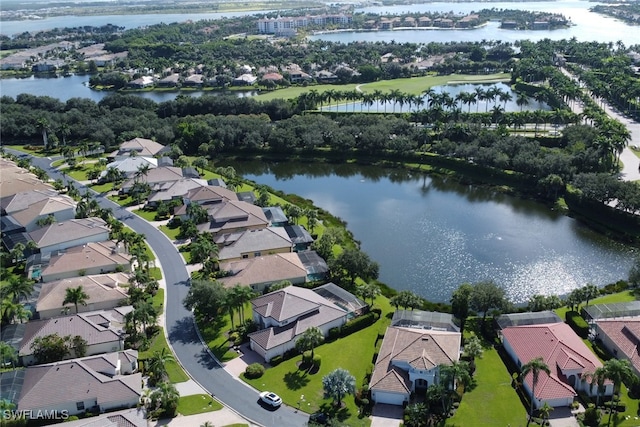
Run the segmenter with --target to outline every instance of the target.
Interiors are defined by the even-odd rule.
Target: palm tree
[[[295,345],[298,350],[302,352],[309,350],[311,350],[311,359],[313,362],[314,354],[314,349],[324,341],[324,336],[321,330],[317,326],[312,326],[303,332],[296,342]]]
[[[69,303],[74,304],[75,308],[75,313],[78,314],[78,305],[80,304],[86,307],[89,296],[84,290],[82,285],[79,286],[73,289],[72,287],[66,288],[65,294],[65,298],[63,302],[63,306],[69,304]]]
[[[605,376],[614,383],[613,388],[613,397],[611,409],[607,425],[608,427],[610,425],[613,412],[618,406],[614,404],[619,397],[622,383],[627,383],[628,385],[632,385],[638,381],[638,379],[629,361],[628,360],[610,359],[604,363]]]
[[[550,413],[555,409],[546,402],[544,402],[544,403],[539,410],[539,414],[542,419],[543,423],[543,425],[546,425],[546,421],[550,418]]]
[[[600,396],[604,393],[605,389],[605,383],[607,379],[607,373],[604,367],[605,366],[594,369],[596,370],[592,373],[588,373],[586,376],[590,384],[590,393],[594,385],[598,386],[597,387],[596,392],[596,407],[600,406],[599,405]]]
[[[531,392],[530,407],[529,418],[527,422],[527,427],[530,425],[531,420],[533,416],[534,405],[535,399],[535,389],[539,379],[540,373],[543,372],[548,375],[550,374],[550,369],[541,357],[539,357],[531,360],[527,363],[522,366],[521,371],[521,378],[523,378],[523,382],[525,381],[527,376],[530,374],[532,375],[532,383]]]
[[[336,406],[340,407],[342,402],[342,398],[348,394],[352,394],[355,393],[356,385],[356,378],[346,370],[338,367],[337,369],[323,377],[322,382],[325,396],[333,398]]]
[[[373,305],[374,300],[381,292],[381,288],[374,283],[366,283],[358,287],[358,291],[359,295],[364,299],[371,299],[371,305]]]
[[[33,293],[34,285],[32,281],[28,279],[19,278],[14,276],[11,276],[6,284],[0,288],[0,297],[4,299],[10,297],[15,303],[19,303],[22,298],[27,298]]]
[[[467,362],[461,361],[453,361],[451,365],[442,365],[440,368],[440,382],[448,391],[455,392],[456,388],[456,384],[459,384],[466,388],[471,382],[471,377],[469,373],[469,366]],[[445,400],[451,393],[444,393]],[[450,404],[450,399],[446,402]],[[447,403],[444,408],[449,406]]]
[[[149,359],[147,363],[146,370],[150,377],[151,377],[154,384],[158,384],[167,374],[166,366],[168,363],[175,362],[175,359],[172,353],[169,351],[167,347],[163,347],[160,351],[156,350]]]

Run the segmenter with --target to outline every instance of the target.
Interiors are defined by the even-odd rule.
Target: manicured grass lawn
[[[493,426],[525,426],[527,418],[527,412],[516,392],[511,385],[511,376],[496,350],[492,348],[485,348],[482,358],[476,360],[476,369],[474,377],[477,386],[472,390],[465,392],[455,415],[446,422],[446,426],[470,427]]]
[[[159,289],[156,293],[152,298],[152,304],[154,308],[160,309],[163,307],[164,299],[164,289]]]
[[[19,151],[30,154],[36,156],[44,157],[46,155],[40,149],[36,150],[29,149],[25,148],[27,146],[21,145],[6,145],[3,147]]]
[[[111,195],[113,196],[108,196],[108,198],[123,207],[127,207],[133,203],[133,198],[130,196],[124,197],[126,198],[122,198],[118,195]]]
[[[223,316],[219,316],[212,322],[206,324],[202,321],[198,321],[198,327],[205,342],[209,348],[218,359],[219,361],[224,362],[237,358],[238,354],[229,347],[230,344],[225,334],[231,329],[231,319],[228,313]],[[251,309],[248,303],[245,307],[245,317],[251,313]],[[235,313],[234,318],[237,326],[239,320],[238,313]],[[183,253],[184,256],[189,253]]]
[[[499,81],[509,80],[510,75],[506,73],[498,73],[489,75],[465,75],[429,76],[399,79],[379,81],[360,85],[360,89],[366,93],[370,93],[376,90],[387,92],[394,89],[400,90],[401,92],[413,94],[419,94],[430,87],[447,84],[451,82],[460,83],[487,82],[487,83]],[[258,95],[257,99],[261,100],[284,99],[290,99],[298,97],[300,94],[314,90],[321,93],[331,90],[344,91],[349,91],[354,90],[357,85],[353,84],[345,85],[315,85],[304,87],[291,87],[267,92],[263,92]]]
[[[221,410],[224,407],[218,402],[208,395],[201,394],[180,397],[177,409],[179,413],[185,416],[209,412]]]
[[[137,209],[132,212],[139,216],[148,221],[153,222],[151,221],[156,221],[156,217],[157,213],[154,209],[154,211],[143,209]]]
[[[163,347],[170,351],[168,344],[164,335],[163,327],[161,328],[151,344],[149,350],[139,353],[139,359],[148,359],[153,355],[155,351],[161,351]],[[186,382],[189,378],[188,376],[177,362],[170,362],[165,365],[170,382],[175,383]]]
[[[153,279],[157,280],[161,280],[162,278],[162,272],[160,268],[158,267],[151,267],[149,270],[150,275]]]
[[[66,174],[69,177],[78,181],[84,181],[88,180],[87,173],[90,170],[81,166],[77,167],[72,169],[68,168],[62,169]]]
[[[109,192],[113,190],[113,183],[106,183],[102,184],[97,184],[89,185],[90,188],[95,191],[99,193],[105,193]]]
[[[161,225],[159,228],[162,232],[166,234],[171,240],[175,240],[177,239],[180,232],[180,228],[179,227],[171,228],[169,226],[165,225]]]
[[[60,166],[65,163],[66,163],[66,160],[64,159],[54,161],[51,165],[52,167],[56,168]]]
[[[301,395],[305,395],[305,401],[301,407],[304,412],[312,413],[321,409],[339,419],[344,425],[355,426],[368,426],[371,421],[367,418],[361,418],[357,415],[359,411],[355,404],[354,396],[348,396],[343,400],[345,407],[337,411],[333,407],[331,399],[325,399],[323,395],[322,378],[337,368],[343,368],[349,371],[356,379],[356,387],[361,388],[365,383],[366,375],[371,372],[373,365],[373,356],[381,342],[377,341],[378,334],[383,334],[391,319],[385,315],[394,312],[386,297],[380,296],[376,299],[376,305],[382,309],[382,316],[374,325],[343,338],[330,343],[324,344],[315,349],[315,353],[321,356],[321,365],[318,372],[311,374],[299,370],[297,366],[301,359],[300,355],[267,370],[263,377],[253,380],[243,379],[254,387],[260,390],[270,390],[278,393],[286,404],[296,407]]]
[[[191,253],[188,249],[188,245],[181,245],[179,251],[181,255],[182,255],[184,259],[186,264],[191,264]]]

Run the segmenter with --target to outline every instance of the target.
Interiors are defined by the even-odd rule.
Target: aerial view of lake
[[[637,251],[632,248],[603,237],[574,220],[535,202],[523,200],[480,187],[463,185],[400,170],[366,166],[295,163],[266,163],[256,162],[230,162],[244,177],[285,192],[299,195],[346,221],[349,229],[361,244],[361,248],[380,264],[380,280],[397,289],[408,289],[432,301],[448,301],[453,290],[463,283],[492,279],[503,287],[513,302],[523,303],[533,294],[565,294],[588,283],[602,285],[626,278]]]

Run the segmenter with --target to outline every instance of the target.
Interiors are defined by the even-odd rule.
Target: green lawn
[[[461,427],[471,426],[475,427],[514,426],[524,426],[527,419],[527,411],[521,402],[516,392],[511,385],[511,376],[496,350],[492,348],[485,348],[482,358],[476,360],[476,369],[474,377],[477,385],[474,389],[465,393],[454,416],[447,420],[446,425]]]
[[[19,151],[36,156],[43,157],[49,154],[45,154],[40,147],[36,150],[25,148],[28,146],[22,145],[4,145],[5,148],[7,148]]]
[[[144,360],[150,358],[155,351],[160,351],[165,347],[169,352],[170,350],[164,334],[163,328],[161,328],[153,340],[148,350],[139,353],[139,358]],[[176,362],[170,362],[165,365],[170,382],[175,383],[185,382],[190,379],[188,376],[183,370],[181,366]]]
[[[180,397],[177,409],[177,412],[185,416],[209,412],[221,410],[224,406],[208,395],[201,394]]]
[[[106,193],[112,191],[113,191],[113,183],[105,183],[103,184],[97,184],[89,185],[89,188],[99,193]]]
[[[158,267],[151,267],[149,270],[150,275],[153,279],[157,280],[161,280],[162,278],[162,272],[160,268]]]
[[[177,239],[180,232],[180,228],[179,227],[171,228],[169,226],[165,225],[161,225],[159,228],[162,232],[166,234],[172,241]]]
[[[88,180],[87,173],[90,170],[82,166],[78,166],[72,169],[70,168],[65,168],[60,170],[63,172],[69,177],[78,181],[84,181]]]
[[[113,196],[108,196],[108,198],[123,207],[127,207],[133,204],[133,199],[131,196],[127,196],[123,198],[120,197],[122,196],[116,195],[111,195]]]
[[[157,213],[155,210],[139,209],[137,209],[132,212],[149,222],[156,221],[156,217]]]
[[[310,413],[321,410],[329,413],[346,425],[353,426],[368,426],[371,421],[367,418],[359,418],[354,396],[347,396],[344,400],[345,407],[337,411],[333,407],[331,399],[324,399],[321,378],[337,368],[343,368],[349,371],[356,379],[356,388],[361,388],[365,383],[365,376],[373,369],[373,355],[377,351],[376,344],[378,333],[383,334],[391,319],[385,315],[394,312],[386,297],[380,296],[376,300],[376,305],[382,309],[382,317],[374,325],[343,338],[320,346],[314,352],[322,357],[320,369],[315,373],[311,374],[299,370],[297,365],[300,361],[300,356],[295,357],[267,370],[263,377],[253,380],[243,379],[257,389],[262,390],[270,390],[278,393],[286,404],[296,407],[301,395],[305,395],[305,401],[301,407],[304,412]]]
[[[230,349],[228,340],[225,334],[231,330],[231,319],[228,313],[218,317],[214,321],[206,324],[202,321],[198,321],[198,327],[205,342],[214,355],[222,362],[228,361],[238,357],[237,353]],[[245,304],[245,317],[251,313],[251,308],[250,304]],[[235,325],[239,323],[239,315],[236,311],[234,315]],[[189,254],[183,253],[183,257]]]
[[[463,75],[429,76],[399,79],[379,81],[360,85],[360,91],[368,93],[378,90],[385,92],[395,89],[405,93],[418,94],[431,87],[451,83],[469,83],[478,82],[487,83],[510,80],[510,75],[507,73],[498,73],[489,75]],[[263,92],[258,95],[257,99],[261,100],[284,99],[290,99],[298,97],[300,94],[314,90],[321,93],[331,90],[346,91],[350,91],[355,89],[357,85],[353,84],[347,84],[345,85],[313,85],[305,87],[291,87],[267,92]]]
[[[153,306],[161,311],[163,306],[164,300],[164,289],[160,288],[153,297],[152,300],[152,304]]]

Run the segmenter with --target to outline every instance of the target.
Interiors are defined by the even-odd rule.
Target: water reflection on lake
[[[231,164],[245,177],[286,192],[300,195],[343,219],[367,253],[380,264],[380,279],[397,289],[408,289],[434,301],[447,301],[452,293],[461,283],[492,279],[505,288],[510,298],[517,302],[524,302],[532,293],[564,294],[589,282],[602,285],[626,278],[635,255],[633,248],[607,239],[585,227],[575,220],[552,211],[540,204],[515,198],[495,191],[401,170],[365,166],[294,163],[237,162]]]

